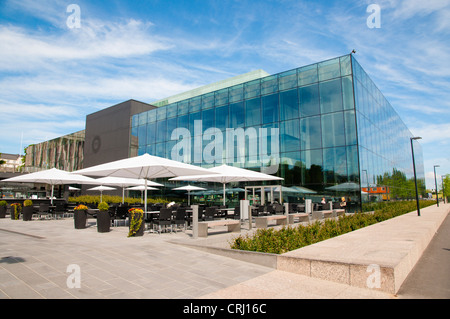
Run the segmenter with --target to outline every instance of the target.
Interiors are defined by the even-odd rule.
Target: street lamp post
[[[420,137],[414,137],[410,138],[411,147],[413,164],[414,175],[415,187],[416,195],[417,213],[419,217],[420,215],[420,207],[418,193],[417,180],[416,173],[415,160],[414,155],[413,140],[418,140],[422,138]]]
[[[440,165],[434,165],[434,176],[435,180],[436,194],[437,207],[439,207],[438,191],[437,187],[436,172],[436,167],[440,167]]]

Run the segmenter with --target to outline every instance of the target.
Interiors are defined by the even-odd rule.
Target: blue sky
[[[422,138],[427,187],[434,188],[433,165],[439,165],[438,175],[450,173],[450,12],[450,0],[401,0],[338,1],[262,0],[244,1],[212,0],[190,1],[155,0],[150,1],[0,0],[0,111],[2,122],[0,129],[0,152],[18,154],[27,145],[40,142],[84,129],[86,115],[129,99],[135,99],[147,103],[210,83],[261,68],[272,74],[356,51],[356,58],[402,118],[413,134]],[[380,7],[380,28],[369,28],[366,21],[372,12],[365,11],[371,3]],[[66,9],[71,3],[80,7],[80,28],[73,28],[67,21],[75,11]]]

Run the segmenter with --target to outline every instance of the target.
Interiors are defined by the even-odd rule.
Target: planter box
[[[142,217],[142,222],[140,227],[136,233],[131,237],[143,236],[145,228],[145,222],[143,216]],[[130,214],[129,219],[129,230],[130,228],[132,223],[131,222],[131,215],[133,214]]]
[[[33,210],[33,206],[24,206],[22,212],[22,217],[23,221],[30,221],[32,220]]]
[[[77,210],[75,211],[74,212],[74,223],[75,229],[82,229],[86,228],[87,216],[87,211],[85,210]]]
[[[111,219],[110,215],[108,211],[99,211],[97,214],[97,231],[102,233],[105,232],[109,232],[110,230],[111,223]]]
[[[6,216],[6,206],[0,206],[0,218],[5,218]]]

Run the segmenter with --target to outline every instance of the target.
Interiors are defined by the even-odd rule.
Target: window
[[[298,97],[298,93],[297,88],[293,90],[285,91],[280,93],[280,116],[282,121],[300,117],[299,116]]]
[[[244,106],[243,102],[237,102],[239,103],[234,103],[229,105],[230,111],[230,128],[244,127]]]
[[[320,116],[313,116],[315,117],[302,118],[300,121],[300,129],[301,149],[303,150],[310,149],[321,148],[322,144],[321,131],[321,127]]]
[[[309,66],[303,67],[298,70],[298,85],[301,86],[310,84],[318,82],[318,79],[317,64],[314,64]]]
[[[334,113],[322,115],[321,119],[322,133],[322,143],[323,147],[328,147],[345,146],[345,141],[344,118],[342,112],[337,112],[339,113]]]
[[[261,124],[261,103],[260,98],[254,98],[256,99],[247,100],[245,103],[245,125],[248,126],[253,126]]]
[[[269,123],[271,123],[279,121],[279,95],[277,94],[271,94],[273,95],[268,95],[264,96],[261,98],[262,106],[262,121],[264,124]]]
[[[326,113],[339,111],[343,109],[342,106],[341,83],[341,79],[332,80],[320,83],[319,92],[320,90],[320,99],[321,113]]]
[[[323,81],[335,78],[340,76],[340,66],[339,59],[337,58],[335,59],[334,59],[318,63],[318,69],[319,81]]]
[[[201,108],[204,109],[208,109],[213,107],[214,105],[215,98],[214,96],[214,92],[210,92],[212,93],[208,93],[202,96],[202,100],[201,104],[202,104]],[[197,107],[196,110],[198,110]]]
[[[261,79],[261,93],[262,95],[274,93],[277,91],[278,91],[278,79],[277,75],[275,75],[271,76],[265,77]]]
[[[306,86],[299,88],[300,110],[300,116],[303,117],[309,116],[316,115],[320,114],[319,91],[317,83],[312,85]]]
[[[295,151],[300,149],[300,141],[299,122],[298,118],[293,120],[285,121],[280,123],[280,141],[281,147],[280,152],[286,152]]]
[[[293,70],[285,72],[279,74],[279,90],[284,90],[291,89],[297,86],[297,72],[296,70]]]

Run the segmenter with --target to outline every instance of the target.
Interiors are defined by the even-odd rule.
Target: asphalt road
[[[427,248],[400,288],[397,294],[398,298],[439,299],[450,299],[450,213],[440,227]]]

